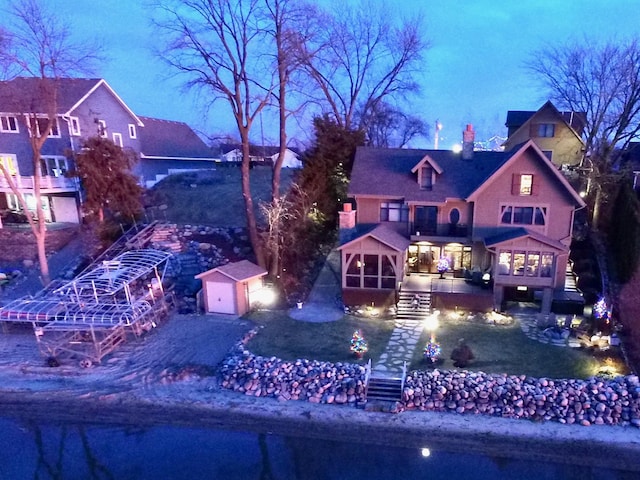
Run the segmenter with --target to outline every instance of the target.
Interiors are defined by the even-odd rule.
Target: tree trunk
[[[266,263],[258,232],[256,219],[253,200],[251,195],[250,176],[250,153],[248,133],[248,127],[240,130],[242,146],[242,154],[241,173],[242,191],[244,200],[250,241],[255,254],[257,263],[262,267],[266,269]]]

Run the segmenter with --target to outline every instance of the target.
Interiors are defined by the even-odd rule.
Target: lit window
[[[509,251],[504,252],[500,252],[499,256],[498,275],[509,275],[511,268],[511,252]]]
[[[0,132],[19,133],[19,128],[17,118],[14,116],[3,115],[5,116],[0,116]]]
[[[519,191],[520,195],[531,195],[532,193],[533,179],[533,175],[529,174],[524,174],[520,176],[520,187]]]
[[[8,173],[9,175],[13,176],[17,175],[16,163],[16,156],[9,154],[0,154],[0,162]]]

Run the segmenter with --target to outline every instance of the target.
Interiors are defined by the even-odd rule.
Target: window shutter
[[[539,185],[538,176],[540,175],[532,175],[532,180],[531,195],[535,196],[539,195]]]
[[[519,195],[520,189],[520,175],[518,174],[513,174],[512,177],[512,186],[511,191],[512,195]]]

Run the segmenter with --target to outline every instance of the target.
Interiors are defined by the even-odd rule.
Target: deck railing
[[[49,176],[42,176],[40,179],[40,189],[47,191],[53,191],[57,190],[62,191],[79,191],[79,183],[77,178],[73,178]],[[12,180],[16,187],[21,190],[33,190],[35,183],[35,176],[26,176],[16,175],[11,177]],[[5,177],[0,174],[0,190],[7,191],[10,189],[9,183]]]

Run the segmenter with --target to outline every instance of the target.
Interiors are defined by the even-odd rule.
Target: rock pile
[[[244,342],[240,342],[237,347],[225,360],[219,376],[222,387],[257,397],[273,397],[280,401],[295,400],[303,400],[315,403],[360,405],[365,402],[365,367],[355,364],[335,363],[304,360],[284,361],[275,357],[267,358],[255,355],[244,349]]]
[[[431,372],[419,371],[411,372],[407,377],[403,394],[402,408],[409,409],[481,414],[513,418],[521,418],[540,421],[556,421],[562,423],[587,425],[596,424],[640,426],[640,382],[637,376],[617,377],[611,381],[596,377],[586,380],[554,380],[543,378],[537,379],[524,376],[512,376],[463,371],[450,371],[442,372],[435,370]]]

